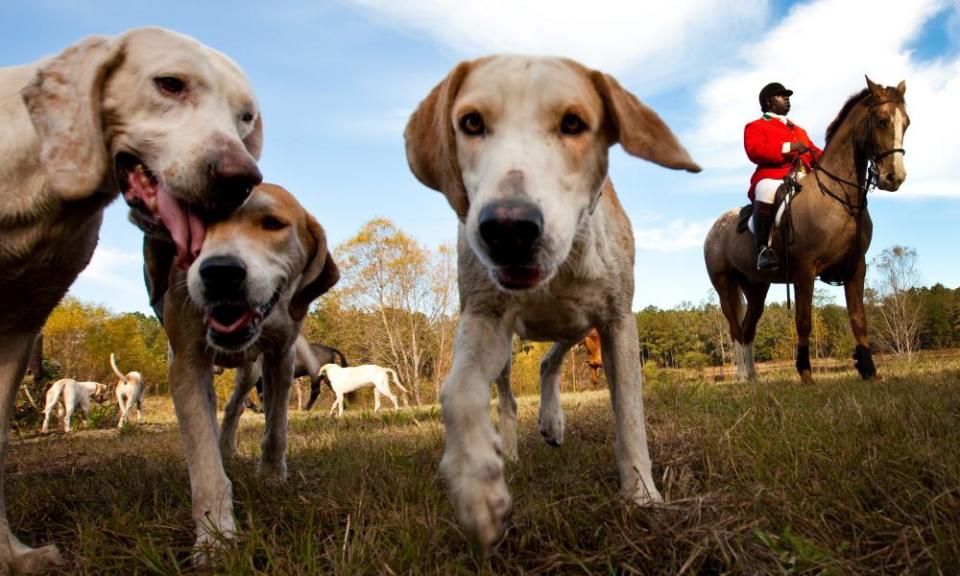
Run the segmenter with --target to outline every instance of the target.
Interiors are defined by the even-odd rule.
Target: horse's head
[[[878,176],[877,187],[887,191],[896,191],[906,178],[903,137],[910,122],[905,106],[905,81],[901,81],[896,88],[881,86],[872,82],[867,76],[866,81],[870,95],[868,115],[862,135],[861,148],[876,165]]]

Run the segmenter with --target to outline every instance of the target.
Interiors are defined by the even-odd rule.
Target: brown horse
[[[591,387],[594,389],[598,388],[600,383],[600,370],[603,368],[600,336],[596,328],[592,328],[582,342],[587,352],[587,357],[586,361],[590,369],[590,375]]]
[[[863,302],[864,279],[866,270],[865,255],[871,241],[872,223],[867,209],[866,194],[873,185],[887,191],[896,191],[905,179],[903,135],[910,121],[905,108],[905,81],[894,88],[877,85],[867,78],[867,88],[850,98],[827,129],[825,150],[814,171],[799,178],[800,191],[791,201],[785,218],[793,222],[785,247],[780,234],[774,234],[775,246],[783,263],[779,271],[757,272],[755,243],[751,234],[738,232],[739,210],[724,213],[715,223],[707,235],[704,248],[706,265],[712,283],[716,290],[734,342],[738,380],[756,379],[752,345],[770,283],[793,282],[796,293],[795,321],[798,337],[796,366],[804,383],[812,383],[808,345],[811,328],[811,309],[815,278],[843,283],[852,330],[857,343],[854,357],[858,371],[865,380],[876,375],[868,338]]]

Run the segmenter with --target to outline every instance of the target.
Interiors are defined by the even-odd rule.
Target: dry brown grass
[[[754,386],[711,383],[662,375],[645,386],[654,472],[668,503],[644,510],[618,500],[609,403],[604,392],[564,396],[568,430],[563,448],[544,446],[536,429],[536,398],[520,399],[520,464],[507,468],[516,508],[506,537],[488,559],[475,554],[460,535],[436,469],[442,451],[442,431],[436,406],[375,414],[355,410],[342,420],[295,412],[291,424],[288,484],[262,486],[253,475],[261,423],[258,415],[244,416],[239,460],[231,467],[240,535],[212,570],[217,573],[314,574],[589,573],[958,573],[960,567],[960,366],[955,356],[908,368],[882,363],[883,380],[864,384],[849,372],[824,374],[817,385],[803,388],[790,373],[766,378]],[[69,574],[195,573],[188,560],[192,541],[188,479],[172,411],[165,399],[149,398],[146,425],[124,431],[92,430],[42,437],[32,432],[15,439],[7,466],[8,514],[18,533],[29,543],[59,542],[70,561]]]

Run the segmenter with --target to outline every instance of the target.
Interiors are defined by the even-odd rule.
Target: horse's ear
[[[404,131],[408,164],[412,172],[421,183],[444,194],[461,221],[465,219],[469,206],[466,190],[463,184],[457,156],[456,137],[451,118],[453,104],[459,90],[472,67],[473,62],[461,62],[445,79],[435,86],[410,117]]]
[[[905,80],[902,80],[897,86],[897,90],[901,97],[905,96],[906,86]]]
[[[884,88],[877,84],[872,81],[869,77],[865,75],[867,86],[876,101],[882,100],[885,94]]]
[[[701,171],[700,166],[696,164],[667,125],[653,110],[645,105],[634,95],[626,90],[610,75],[593,70],[590,74],[590,79],[604,103],[607,121],[614,140],[619,143],[629,153],[671,169],[681,169],[696,173]]]

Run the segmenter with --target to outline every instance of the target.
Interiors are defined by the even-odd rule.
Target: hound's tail
[[[385,368],[386,372],[392,375],[395,382],[397,386],[403,393],[409,393],[402,385],[397,374],[394,370],[389,368]]]
[[[119,370],[115,362],[115,358],[114,353],[110,353],[110,363],[113,370],[117,377],[121,380],[125,382],[127,380],[125,375]]]

